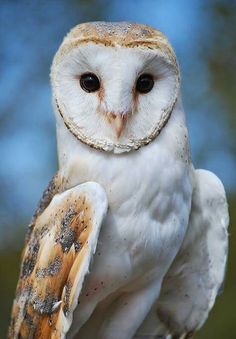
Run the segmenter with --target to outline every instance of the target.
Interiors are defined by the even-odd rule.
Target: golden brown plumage
[[[111,23],[107,22],[101,23],[92,22],[90,23],[86,23],[75,26],[67,35],[64,39],[62,44],[56,55],[56,56],[60,58],[62,54],[80,44],[90,42],[103,44],[107,46],[112,46],[119,45],[125,47],[144,47],[161,49],[165,54],[175,62],[176,62],[175,54],[170,44],[164,34],[158,30],[144,24],[128,23],[124,23],[120,22],[116,23]],[[57,63],[57,58],[53,60]]]
[[[83,278],[88,271],[83,269],[86,259],[91,251],[91,247],[89,243],[92,233],[97,226],[96,216],[94,216],[93,205],[91,199],[84,189],[79,188],[79,191],[73,188],[61,194],[54,195],[49,204],[51,192],[60,191],[61,185],[56,187],[54,178],[54,184],[51,183],[43,200],[46,201],[43,211],[43,203],[34,217],[33,226],[27,240],[23,255],[19,279],[16,291],[16,295],[13,306],[11,322],[8,335],[9,339],[18,338],[40,338],[44,339],[51,338],[62,338],[66,330],[67,324],[70,320],[72,316],[73,308],[78,303],[76,297],[77,293],[78,281]],[[54,189],[50,189],[53,185]]]

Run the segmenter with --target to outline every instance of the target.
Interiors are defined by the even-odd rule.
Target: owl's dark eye
[[[150,92],[152,89],[154,85],[154,80],[152,76],[153,75],[147,74],[141,74],[137,80],[136,85],[136,90],[139,92],[144,94]]]
[[[80,81],[80,85],[83,90],[90,93],[90,92],[94,92],[98,90],[100,87],[100,82],[98,78],[95,74],[91,73],[86,73],[82,75],[81,74]]]

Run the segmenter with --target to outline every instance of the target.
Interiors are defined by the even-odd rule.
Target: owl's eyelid
[[[154,79],[152,80],[156,81],[160,79],[160,76],[152,73],[151,72],[147,72],[146,71],[139,73],[136,78],[136,83],[137,81],[138,80],[140,76],[145,75],[149,75]]]
[[[140,76],[144,75],[148,75],[152,77],[154,81],[154,82],[160,79],[160,76],[147,71],[143,71],[139,73],[138,73],[136,77],[135,83],[136,85],[137,81],[140,77]]]
[[[87,71],[83,72],[77,75],[76,76],[77,79],[80,79],[82,76],[92,74],[90,75],[95,75],[99,80],[100,82],[101,80],[101,79],[99,75],[93,71]]]

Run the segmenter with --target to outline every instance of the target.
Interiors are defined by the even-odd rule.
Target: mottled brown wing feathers
[[[45,209],[50,203],[52,199],[55,195],[56,194],[61,192],[64,191],[64,178],[61,177],[59,173],[56,173],[50,181],[47,187],[44,191],[42,196],[39,202],[35,212],[29,225],[26,235],[26,244],[29,239],[37,218]]]
[[[44,339],[51,338],[63,338],[71,325],[73,311],[77,304],[78,297],[84,278],[88,271],[90,259],[95,250],[101,223],[107,208],[107,203],[104,191],[98,184],[88,183],[76,187],[55,196],[44,211],[36,217],[35,224],[25,249],[12,312],[12,318],[9,331],[9,338],[40,338]]]

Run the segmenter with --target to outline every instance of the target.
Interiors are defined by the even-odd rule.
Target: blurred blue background
[[[168,37],[175,49],[180,65],[182,77],[182,96],[187,117],[194,165],[214,171],[221,179],[225,185],[230,202],[231,212],[231,247],[229,265],[224,294],[219,299],[207,323],[196,338],[215,339],[236,339],[236,314],[232,300],[236,301],[236,272],[231,258],[235,255],[236,238],[234,234],[236,191],[236,142],[235,135],[236,119],[235,114],[236,98],[236,5],[236,1],[204,0],[165,0],[129,0],[95,0],[7,1],[1,0],[0,7],[0,130],[0,289],[1,296],[0,313],[0,338],[5,334],[19,267],[19,253],[22,246],[25,229],[43,190],[57,168],[57,162],[54,118],[52,113],[49,75],[52,59],[64,36],[70,28],[79,23],[93,20],[118,21],[134,21],[148,24],[163,31]]]

